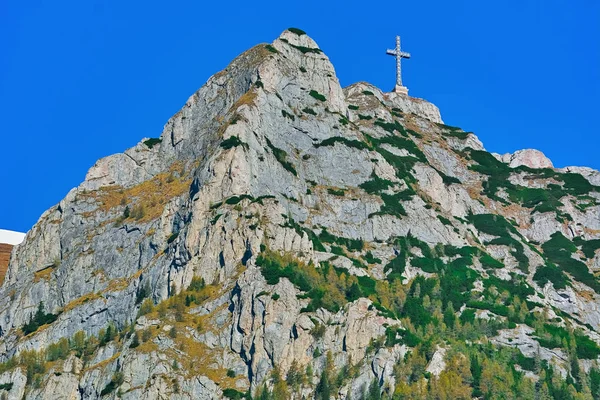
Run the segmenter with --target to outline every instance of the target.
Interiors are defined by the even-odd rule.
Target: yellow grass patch
[[[103,291],[108,292],[118,292],[124,290],[128,287],[129,283],[129,279],[125,278],[118,278],[111,280],[108,284],[107,288]]]
[[[250,90],[241,96],[232,107],[233,110],[237,109],[243,105],[252,106],[257,96],[257,94],[254,90],[250,89]]]
[[[50,266],[45,268],[34,273],[34,282],[38,282],[41,280],[50,280],[51,275],[54,270],[54,266]]]
[[[595,293],[590,291],[582,290],[577,293],[581,296],[581,297],[590,302],[595,301]]]
[[[144,223],[158,218],[162,213],[166,204],[173,198],[181,195],[187,192],[191,183],[191,177],[186,177],[182,163],[174,163],[168,171],[157,175],[153,178],[130,188],[125,189],[120,187],[105,187],[87,195],[96,199],[100,203],[99,210],[107,212],[113,208],[127,206],[130,208],[130,216],[123,220],[134,219]]]
[[[76,299],[70,302],[64,307],[63,312],[67,312],[83,304],[101,297],[99,294],[95,293],[89,293]]]

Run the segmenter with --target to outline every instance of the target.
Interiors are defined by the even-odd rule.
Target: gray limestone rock
[[[596,240],[600,233],[600,193],[592,190],[586,199],[569,194],[563,197],[559,212],[571,218],[559,220],[555,211],[537,212],[514,202],[503,187],[496,198],[485,193],[488,178],[469,156],[469,151],[485,149],[476,135],[444,126],[438,108],[424,100],[382,91],[364,82],[342,89],[330,61],[308,35],[287,30],[270,45],[258,45],[237,57],[226,69],[212,76],[165,125],[157,139],[144,139],[130,150],[98,160],[78,187],[71,190],[61,202],[44,213],[13,253],[0,294],[0,361],[74,337],[80,330],[87,337],[105,334],[108,325],[119,330],[119,340],[108,340],[80,358],[73,353],[41,374],[39,387],[33,388],[20,366],[0,374],[0,384],[13,382],[7,397],[95,399],[99,397],[137,399],[223,399],[225,389],[254,392],[264,384],[271,385],[274,368],[284,377],[293,367],[314,372],[308,379],[315,386],[329,356],[337,368],[354,363],[357,373],[340,387],[336,398],[359,397],[374,379],[391,392],[396,384],[392,368],[411,350],[405,343],[371,348],[385,342],[389,329],[401,329],[402,323],[366,294],[337,308],[309,307],[312,299],[289,276],[267,279],[257,256],[268,250],[313,268],[338,268],[352,279],[383,281],[390,272],[386,265],[400,255],[408,259],[401,278],[407,282],[420,275],[431,277],[437,274],[410,263],[428,252],[416,245],[400,246],[413,238],[448,263],[455,259],[442,255],[444,248],[472,246],[502,261],[505,266],[491,272],[476,258],[470,268],[479,275],[471,296],[482,294],[487,276],[511,281],[518,274],[537,292],[529,298],[549,310],[557,309],[576,322],[596,342],[600,325],[599,295],[579,281],[561,291],[533,280],[537,269],[547,262],[539,247],[557,231],[572,239]],[[521,271],[513,248],[504,243],[488,244],[497,237],[477,230],[471,219],[478,214],[501,214],[514,223],[509,238],[523,247],[529,270]],[[502,332],[491,340],[500,345],[517,347],[528,357],[535,350],[560,367],[565,359],[562,350],[541,348],[525,324]],[[553,168],[542,154],[523,150],[506,159],[511,167]],[[187,298],[189,312],[183,316],[171,302],[197,278],[206,284],[200,300]],[[510,174],[509,182],[524,188],[546,188],[554,181],[516,172]],[[43,303],[43,313],[56,314],[56,320],[25,336],[22,330]],[[444,371],[446,347],[438,347],[426,369],[434,376]],[[563,171],[581,174],[593,185],[600,185],[598,171],[571,167]],[[578,248],[576,256],[593,269],[600,269],[600,252],[587,260]],[[351,240],[363,242],[362,251],[339,244]],[[314,390],[307,384],[299,392],[309,398]],[[477,312],[480,318],[499,318],[486,310]],[[153,315],[140,315],[154,304]]]

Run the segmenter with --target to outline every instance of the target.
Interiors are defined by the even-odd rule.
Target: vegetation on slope
[[[573,398],[578,393],[600,393],[600,372],[593,368],[588,375],[576,366],[579,359],[594,359],[600,355],[600,347],[579,331],[560,327],[547,319],[544,313],[530,311],[537,305],[522,300],[534,292],[522,279],[515,275],[512,281],[503,281],[492,276],[484,279],[484,293],[473,292],[473,281],[479,278],[477,273],[469,268],[473,256],[479,254],[477,249],[447,246],[440,252],[453,257],[460,256],[447,265],[439,261],[430,261],[434,250],[424,251],[420,263],[433,265],[440,277],[427,278],[419,276],[407,284],[402,284],[398,275],[386,282],[354,277],[326,262],[319,265],[305,264],[289,254],[283,255],[266,250],[256,260],[269,284],[275,284],[286,277],[303,292],[310,304],[303,311],[310,312],[321,306],[335,313],[344,308],[344,304],[360,297],[369,297],[373,302],[373,306],[384,316],[401,320],[402,327],[388,327],[385,336],[372,342],[367,351],[371,355],[380,348],[403,344],[410,346],[412,351],[394,369],[397,385],[393,394],[377,384],[365,389],[363,398],[465,398],[530,398],[546,395],[550,398]],[[523,322],[536,328],[535,336],[545,347],[564,347],[571,360],[571,373],[565,381],[552,366],[539,358],[527,358],[517,349],[493,346],[487,339],[496,335],[500,329],[510,329]],[[272,390],[265,385],[258,391],[258,398],[275,399],[286,393],[312,386],[305,370],[295,367],[290,370],[287,381],[280,377],[276,368],[271,376]],[[346,366],[341,370],[326,368],[314,390],[315,398],[325,398],[340,389],[365,360]],[[432,358],[438,345],[448,349],[446,369],[437,377],[426,372],[425,368]],[[425,249],[427,245],[413,238],[398,238],[397,244],[404,250],[416,247]],[[476,309],[491,310],[501,317],[488,320],[476,318]],[[542,377],[538,383],[526,378],[523,371],[530,371]],[[455,311],[462,305],[468,306],[460,313]]]

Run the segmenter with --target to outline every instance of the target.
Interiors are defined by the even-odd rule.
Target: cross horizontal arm
[[[395,55],[397,55],[396,50],[394,50],[388,49],[386,52],[386,54],[391,55],[397,56]]]
[[[400,52],[400,57],[404,58],[408,58],[407,59],[411,57],[411,54],[407,52]]]

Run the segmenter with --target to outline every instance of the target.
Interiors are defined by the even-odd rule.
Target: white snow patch
[[[25,237],[25,233],[18,232],[0,229],[0,243],[13,245],[17,245],[21,243],[24,239]]]

